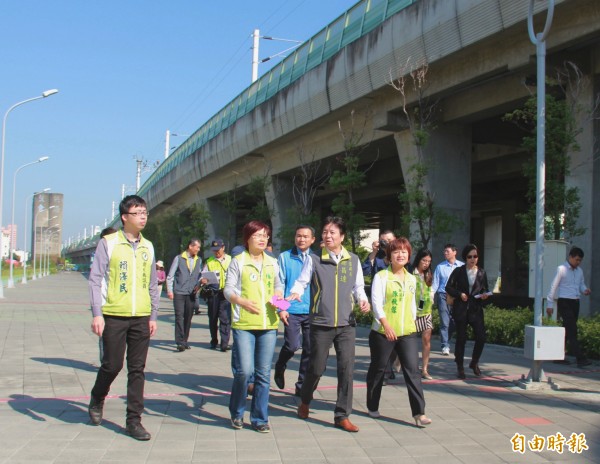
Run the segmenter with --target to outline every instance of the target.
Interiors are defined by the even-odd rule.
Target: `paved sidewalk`
[[[162,298],[157,335],[153,337],[147,363],[146,406],[143,423],[153,436],[150,442],[138,442],[123,434],[125,408],[124,399],[126,376],[123,371],[114,383],[105,407],[105,420],[99,428],[88,424],[87,407],[98,364],[98,341],[90,329],[87,280],[79,273],[61,273],[5,290],[5,299],[0,301],[0,463],[65,462],[87,463],[116,462],[322,463],[479,463],[600,462],[600,367],[597,362],[587,370],[545,363],[546,373],[562,388],[558,391],[527,391],[514,387],[513,381],[528,373],[530,362],[524,359],[521,350],[489,345],[485,348],[481,366],[484,376],[476,379],[468,375],[466,382],[456,379],[453,358],[439,355],[439,340],[434,340],[430,372],[436,379],[424,383],[428,414],[434,424],[419,430],[412,421],[405,387],[400,375],[383,390],[380,420],[366,416],[365,378],[369,363],[368,328],[358,328],[357,337],[353,421],[361,428],[359,433],[351,434],[332,427],[336,388],[334,355],[312,403],[310,420],[299,420],[295,414],[299,399],[292,395],[299,356],[290,361],[285,383],[293,389],[280,392],[272,382],[270,413],[272,434],[255,433],[248,425],[238,432],[230,427],[227,407],[231,383],[230,352],[210,351],[206,312],[194,317],[191,337],[192,349],[179,354],[174,348],[172,303]],[[542,452],[531,451],[536,436],[547,439]],[[524,454],[512,450],[511,437],[525,445]],[[563,454],[547,447],[560,444],[558,432],[565,437]],[[587,445],[579,454],[570,450],[568,442],[575,448]]]

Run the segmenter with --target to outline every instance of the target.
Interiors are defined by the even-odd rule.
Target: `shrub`
[[[484,313],[487,343],[523,348],[524,344],[524,325],[533,325],[533,309],[526,307],[517,307],[513,309],[505,309],[489,304],[484,307]],[[578,320],[578,339],[584,353],[591,358],[600,359],[600,315],[590,318]],[[371,326],[373,319],[372,311],[364,315],[355,305],[354,313],[358,325]],[[432,311],[433,325],[433,334],[439,334],[440,323],[437,309],[435,306]],[[543,326],[559,326],[560,324],[550,319],[543,317]],[[468,339],[474,339],[474,335],[469,325],[467,333]]]
[[[578,339],[582,350],[589,358],[600,359],[600,315],[597,315],[591,318],[578,320]]]

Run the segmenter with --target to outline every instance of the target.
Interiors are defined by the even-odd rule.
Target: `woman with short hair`
[[[415,297],[417,284],[416,279],[405,267],[409,261],[411,250],[410,242],[402,236],[389,243],[386,250],[387,261],[391,264],[388,268],[378,272],[373,278],[371,296],[374,320],[369,337],[369,345],[371,353],[371,361],[367,375],[367,404],[369,417],[380,418],[379,405],[386,364],[393,350],[397,352],[408,392],[412,415],[418,427],[430,424],[431,420],[425,416],[425,402],[418,365],[418,341],[415,320],[417,311]]]
[[[250,416],[251,427],[261,433],[269,433],[268,410],[271,367],[280,318],[277,309],[271,302],[273,297],[283,298],[283,286],[278,278],[279,271],[277,260],[265,253],[270,235],[269,225],[259,221],[251,221],[243,227],[243,242],[245,250],[233,258],[229,266],[223,295],[232,303],[232,330],[233,336],[232,361],[233,382],[229,405],[232,428],[237,429],[243,428],[243,418],[246,407],[246,400],[249,383],[253,381],[254,385]],[[281,319],[288,315],[285,311]]]

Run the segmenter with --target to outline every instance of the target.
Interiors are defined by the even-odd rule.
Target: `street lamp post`
[[[24,256],[25,256],[23,269],[23,273],[22,284],[27,284],[27,274],[26,276],[27,268],[27,229],[28,207],[27,209],[30,197],[32,200],[38,195],[50,191],[50,188],[46,188],[38,192],[36,192],[26,198],[25,207],[25,215],[24,238]],[[35,280],[35,267],[34,269],[32,280]]]
[[[48,211],[51,209],[56,208],[56,204],[46,209],[39,211],[36,215],[34,221],[34,273],[33,280],[35,280],[36,262],[35,258],[38,253],[37,240],[37,217],[41,212]],[[42,278],[42,273],[41,269],[42,263],[42,256],[40,256],[39,264],[38,269],[38,278]],[[41,237],[40,244],[43,244],[43,228],[41,231]],[[47,223],[48,222],[58,217],[56,216],[53,217],[48,219]],[[43,252],[43,246],[42,249]]]
[[[0,161],[0,226],[2,222],[3,189],[4,185],[3,181],[4,177],[5,144],[6,134],[6,121],[9,114],[12,110],[26,103],[36,100],[45,98],[58,93],[58,89],[52,89],[43,92],[40,96],[38,96],[24,100],[15,104],[8,109],[4,115],[2,129],[2,139]],[[0,259],[0,298],[4,298],[2,278],[1,280],[2,259]],[[2,234],[0,234],[0,250],[2,250]]]
[[[54,235],[58,233],[61,229],[59,228],[55,230],[51,232],[50,232],[46,239],[46,270],[44,275],[47,276],[50,274],[50,255],[51,241]]]
[[[554,0],[548,0],[548,6],[545,25],[543,31],[539,33],[534,32],[533,20],[534,0],[530,0],[528,16],[528,31],[531,42],[536,46],[537,64],[537,115],[536,164],[537,180],[536,203],[536,252],[534,318],[534,327],[542,327],[543,303],[543,297],[542,293],[543,287],[544,248],[545,231],[544,227],[545,195],[545,100],[546,42],[553,19],[554,7]],[[542,361],[534,360],[528,378],[535,382],[540,382],[546,377],[542,368]]]
[[[19,171],[26,167],[43,162],[50,158],[47,156],[42,156],[38,160],[31,162],[27,163],[21,166],[15,171],[13,179],[12,201],[11,216],[11,227],[14,226],[15,204],[16,187],[16,183],[17,175]],[[13,269],[14,265],[12,257],[14,252],[12,236],[13,235],[11,232],[11,239],[9,242],[9,250],[10,270],[8,283],[6,288],[14,288]],[[16,241],[16,234],[15,236],[15,243]]]

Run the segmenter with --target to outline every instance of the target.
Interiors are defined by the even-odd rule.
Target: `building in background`
[[[1,227],[0,232],[2,235],[2,250],[0,250],[2,259],[8,258],[10,247],[10,234],[8,229],[2,228]]]
[[[62,233],[63,205],[63,193],[42,193],[34,196],[32,213],[31,250],[31,258],[40,259],[43,254],[48,253],[51,261],[54,262],[59,258],[61,253]]]
[[[17,224],[10,224],[3,228],[2,229],[2,257],[7,259],[9,252],[11,245],[13,250],[16,249],[17,229]]]

